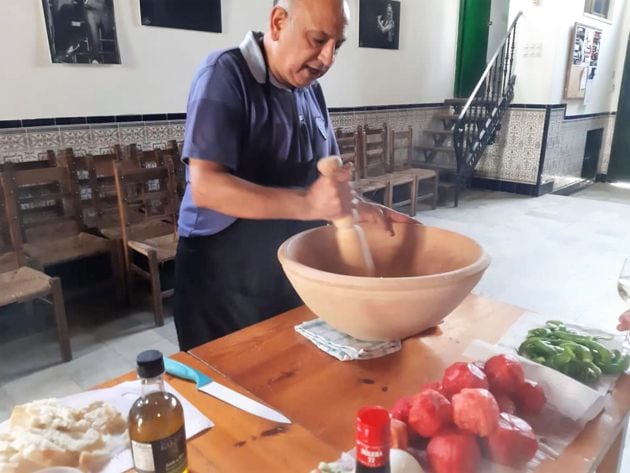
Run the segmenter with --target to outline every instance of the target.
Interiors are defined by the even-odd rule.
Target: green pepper
[[[554,355],[548,359],[549,366],[560,371],[565,372],[566,368],[568,364],[576,359],[576,355],[571,349],[567,347],[562,350],[563,351]]]
[[[574,352],[577,359],[581,361],[593,362],[593,356],[590,349],[583,345],[570,341],[563,341],[559,346],[563,348],[570,348]]]
[[[518,353],[529,358],[536,357],[542,357],[546,358],[552,356],[561,352],[561,349],[550,344],[541,338],[533,337],[525,340],[518,348]]]
[[[611,362],[607,364],[601,366],[602,371],[606,374],[620,374],[626,371],[630,366],[630,355],[622,355],[619,350],[613,350],[613,356]]]
[[[542,327],[540,328],[532,329],[528,331],[528,338],[531,337],[538,337],[543,338],[549,336],[552,332],[552,331],[546,328]]]

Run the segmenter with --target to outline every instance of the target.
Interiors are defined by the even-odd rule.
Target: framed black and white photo
[[[113,0],[42,0],[52,63],[109,64],[121,64],[117,38]]]
[[[388,0],[360,0],[359,9],[359,47],[390,49],[399,49],[400,8],[400,1]]]
[[[141,19],[142,25],[165,27],[212,32],[222,32],[221,11],[221,0],[140,0]]]

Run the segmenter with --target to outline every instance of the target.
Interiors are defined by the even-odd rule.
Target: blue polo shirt
[[[339,153],[321,87],[317,81],[305,88],[289,89],[284,87],[268,72],[262,50],[262,33],[249,32],[239,47],[211,53],[203,62],[196,73],[189,93],[182,160],[187,164],[189,158],[209,160],[226,166],[234,175],[263,186],[284,187],[302,187],[310,185],[317,177],[315,162],[322,157]],[[212,235],[228,227],[236,218],[210,209],[198,207],[193,203],[187,165],[187,184],[180,210],[179,233],[183,237]]]

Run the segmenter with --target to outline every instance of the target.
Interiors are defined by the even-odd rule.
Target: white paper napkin
[[[527,471],[533,471],[544,459],[556,459],[566,447],[571,444],[584,427],[586,423],[597,415],[603,407],[605,400],[605,395],[569,377],[550,368],[538,364],[516,354],[514,350],[508,347],[497,345],[492,345],[479,340],[473,340],[463,353],[465,357],[475,361],[485,361],[489,358],[498,354],[507,353],[515,356],[523,366],[526,378],[538,382],[545,392],[547,402],[542,413],[538,415],[527,419],[537,436],[539,443],[539,449],[534,459],[527,464]]]

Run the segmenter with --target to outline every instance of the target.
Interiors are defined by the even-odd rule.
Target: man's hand
[[[352,212],[352,199],[353,195],[349,182],[351,178],[351,166],[346,165],[336,171],[329,177],[321,175],[311,186],[308,190],[306,196],[308,205],[309,219],[316,220],[325,220],[332,221],[351,214]]]
[[[418,221],[409,216],[403,214],[381,205],[358,200],[357,199],[356,208],[358,216],[358,222],[372,223],[381,224],[384,230],[394,236],[393,223],[401,223],[421,225],[421,222]]]
[[[617,328],[619,331],[623,331],[630,330],[630,310],[628,310],[620,315],[619,318],[619,322]]]

